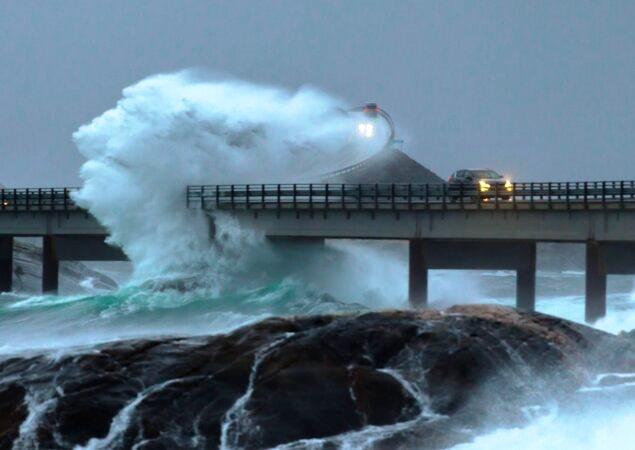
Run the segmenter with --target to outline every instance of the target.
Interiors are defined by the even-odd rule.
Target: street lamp
[[[365,139],[370,139],[374,138],[377,132],[377,126],[379,121],[383,121],[388,127],[389,131],[389,135],[385,144],[384,143],[384,148],[389,146],[393,143],[395,136],[395,132],[394,123],[390,115],[375,103],[366,103],[365,105],[356,107],[349,110],[349,112],[359,112],[363,113],[363,117],[357,124],[357,128],[356,128],[358,136]]]
[[[395,130],[394,123],[390,115],[375,103],[368,103],[346,110],[342,109],[338,110],[354,122],[355,124],[348,141],[339,152],[341,165],[340,169],[320,175],[320,179],[330,179],[334,177],[354,170],[366,161],[372,156],[371,151],[376,152],[387,149],[394,145],[400,145],[403,141],[395,140]],[[382,143],[376,141],[378,136],[383,137],[386,126],[389,132],[386,141]],[[376,144],[382,144],[378,150]],[[360,144],[364,141],[364,146]]]

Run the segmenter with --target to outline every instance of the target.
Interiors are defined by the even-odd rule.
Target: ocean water
[[[160,278],[124,281],[118,290],[110,291],[94,288],[90,294],[53,296],[12,293],[0,294],[0,353],[36,349],[56,349],[128,338],[162,335],[190,335],[224,333],[243,325],[271,316],[407,308],[407,245],[399,242],[329,241],[323,246],[276,249],[274,245],[263,243],[262,255],[269,259],[258,269],[252,268],[246,275],[220,291],[207,285],[204,273],[183,278]],[[537,277],[537,311],[584,323],[584,272],[574,268],[582,263],[574,248],[564,245],[560,248],[538,246],[539,266]],[[515,302],[515,273],[510,271],[460,271],[434,270],[429,273],[430,307],[445,308],[453,305],[485,303],[513,306]],[[613,333],[635,329],[635,276],[610,276],[608,286],[608,315],[594,327]],[[568,265],[575,269],[554,270],[554,256],[561,258],[563,253],[569,253]],[[303,259],[301,266],[296,263],[301,254]],[[82,290],[92,290],[86,283]]]
[[[56,353],[74,352],[74,347],[130,338],[169,335],[194,335],[224,333],[270,316],[313,314],[406,307],[406,246],[399,243],[382,243],[341,241],[308,250],[307,263],[299,270],[272,263],[273,279],[256,287],[246,286],[217,292],[196,284],[191,287],[170,279],[154,280],[136,284],[132,282],[113,292],[97,291],[89,295],[47,296],[30,296],[16,293],[0,295],[0,354],[27,354],[44,351]],[[559,410],[555,404],[522,428],[491,430],[470,443],[458,445],[457,449],[502,449],[513,445],[520,449],[633,449],[632,431],[635,426],[635,392],[606,392],[599,402],[596,397],[582,403],[586,408]],[[432,271],[430,282],[431,307],[446,307],[454,304],[481,303],[514,305],[515,273],[503,271]],[[552,247],[539,248],[538,296],[537,310],[582,323],[584,311],[584,273],[575,269],[554,270],[550,263]],[[611,277],[609,284],[608,316],[594,326],[613,333],[635,328],[635,296],[632,277]],[[340,437],[334,441],[342,448],[371,448],[372,442],[400,428],[374,428]],[[279,261],[291,255],[285,250]],[[318,442],[305,448],[321,448]],[[576,253],[569,251],[572,260],[576,260]]]

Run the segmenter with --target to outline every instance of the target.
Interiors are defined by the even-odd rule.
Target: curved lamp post
[[[395,139],[395,130],[394,123],[390,115],[386,111],[382,109],[375,103],[366,103],[365,105],[356,107],[349,110],[349,112],[361,112],[364,114],[364,118],[358,122],[356,130],[358,135],[363,138],[368,139],[375,137],[377,126],[377,120],[383,120],[388,125],[389,131],[389,135],[384,147],[388,147]]]

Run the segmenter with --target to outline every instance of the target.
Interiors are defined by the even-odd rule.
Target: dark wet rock
[[[41,449],[66,448],[100,442],[104,448],[172,449],[177,448],[218,448],[222,442],[229,448],[264,448],[295,442],[288,448],[303,448],[302,439],[323,439],[323,448],[333,448],[342,434],[363,430],[379,430],[375,448],[440,448],[469,439],[474,431],[485,425],[510,425],[522,422],[521,406],[543,404],[557,392],[561,395],[575,392],[594,372],[633,371],[635,355],[630,341],[544,315],[518,313],[508,308],[473,306],[426,312],[402,311],[269,319],[225,335],[191,338],[169,338],[120,342],[77,350],[64,356],[40,355],[0,360],[0,448],[9,448],[17,438],[21,443],[38,442]],[[37,419],[18,437],[29,412],[38,411]]]
[[[20,425],[26,420],[27,412],[25,402],[26,391],[21,385],[13,383],[8,383],[0,387],[0,448],[10,448],[14,440],[18,437]]]

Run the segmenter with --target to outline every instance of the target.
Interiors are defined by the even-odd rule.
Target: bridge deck
[[[591,240],[614,241],[635,241],[635,182],[630,181],[600,182],[514,183],[509,190],[503,186],[486,192],[479,192],[472,186],[454,186],[447,184],[308,184],[188,186],[187,199],[190,208],[208,211],[226,211],[232,213],[243,226],[257,230],[271,237],[302,237],[384,239],[427,239],[510,240],[576,242]]]

